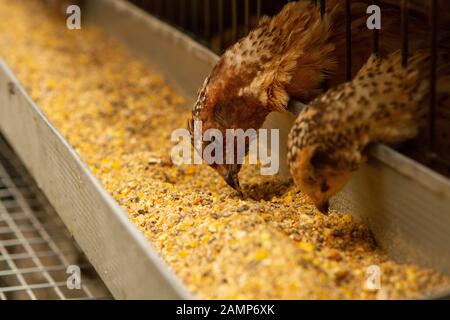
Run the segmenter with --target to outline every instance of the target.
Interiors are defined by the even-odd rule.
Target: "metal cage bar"
[[[438,27],[437,0],[431,0],[430,10],[431,22],[431,35],[430,52],[431,56],[430,73],[430,91],[429,114],[429,119],[428,130],[429,128],[428,150],[432,157],[436,157],[434,152],[435,150],[435,119],[436,111],[435,107],[436,101],[436,80],[437,58],[437,41]]]
[[[408,29],[408,16],[409,18],[408,9],[408,0],[402,0],[401,7],[401,15],[402,37],[402,63],[404,67],[406,67],[408,63],[409,38]]]
[[[64,225],[45,198],[40,192],[17,158],[0,136],[0,299],[38,299],[42,298],[63,300],[75,297],[79,299],[110,298],[109,293],[97,276],[92,276],[95,272],[71,238],[70,234]],[[78,265],[83,270],[90,270],[92,280],[82,275],[81,289],[74,292],[67,289],[66,284],[66,270],[68,266],[74,264]],[[95,287],[98,292],[102,292],[101,297],[91,291]]]
[[[204,3],[203,9],[205,21],[204,22],[204,38],[208,44],[211,33],[211,10],[210,1],[208,0],[203,0],[203,5]]]
[[[250,0],[244,0],[244,31],[246,35],[249,31],[250,27]]]
[[[233,43],[237,41],[238,37],[238,9],[237,0],[231,0],[232,21],[232,41]]]
[[[345,14],[346,36],[346,76],[347,80],[351,80],[352,76],[352,47],[351,43],[352,39],[351,38],[352,34],[351,29],[351,0],[346,0],[345,5]]]
[[[320,0],[320,12],[322,17],[323,17],[326,11],[326,7],[325,0]]]
[[[219,50],[223,52],[224,44],[224,0],[218,0],[218,4],[217,8],[218,12],[218,33],[220,41],[219,46]]]
[[[373,31],[373,37],[372,50],[373,54],[378,55],[379,53],[379,30],[376,28],[374,28]],[[373,5],[377,5],[379,3],[375,0],[373,0],[372,3]]]
[[[256,11],[256,15],[258,21],[261,17],[262,13],[262,0],[257,0]]]

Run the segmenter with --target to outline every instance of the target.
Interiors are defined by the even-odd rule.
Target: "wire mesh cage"
[[[226,48],[248,33],[250,29],[256,26],[261,16],[266,15],[274,15],[289,1],[283,0],[183,0],[129,0],[151,14],[183,31],[218,54],[223,53]],[[439,33],[441,29],[439,24],[440,20],[439,13],[449,8],[443,0],[402,0],[393,2],[401,9],[398,19],[401,25],[401,42],[398,47],[402,52],[403,65],[407,67],[410,50],[410,41],[415,36],[411,31],[411,7],[420,8],[429,18],[432,23],[419,26],[428,29],[430,35],[428,45],[431,55],[431,61],[429,71],[431,76],[427,126],[422,131],[418,138],[400,147],[402,152],[424,164],[445,175],[450,176],[450,110],[438,110],[436,99],[436,74],[438,58],[438,43]],[[352,0],[345,0],[345,21],[341,21],[346,25],[346,62],[345,71],[346,79],[350,80],[358,70],[352,70],[352,60],[354,56],[352,50],[352,41],[351,16]],[[378,55],[380,48],[380,34],[382,30],[374,29],[371,43],[366,44],[372,47],[372,52]],[[302,0],[311,2],[320,7],[322,15],[327,11],[327,0]],[[390,1],[367,0],[367,4],[379,5],[383,11],[383,4]],[[327,88],[326,82],[323,88]]]
[[[73,240],[64,224],[42,194],[10,148],[0,135],[0,300],[19,299],[78,299],[111,298],[110,294],[92,267]],[[69,275],[66,271],[69,265],[77,265],[81,271],[81,288],[69,289],[66,282]]]

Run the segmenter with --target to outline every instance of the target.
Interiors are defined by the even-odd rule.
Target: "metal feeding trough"
[[[115,298],[176,299],[193,298],[153,249],[146,238],[136,228],[122,209],[104,189],[67,142],[52,125],[27,94],[5,63],[0,62],[0,129],[46,195]],[[370,161],[352,180],[333,205],[352,213],[367,223],[373,231],[376,239],[392,258],[431,267],[437,270],[450,274],[450,180],[385,146],[379,145],[372,148]],[[196,91],[219,57],[180,31],[127,2],[119,0],[87,1],[83,13],[84,23],[95,24],[127,45],[131,52],[149,63],[165,75],[169,82],[190,101],[194,101]],[[293,118],[286,115],[271,115],[264,126],[280,128],[282,138],[289,130],[289,123]]]

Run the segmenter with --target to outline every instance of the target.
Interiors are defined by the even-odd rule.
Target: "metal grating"
[[[65,226],[11,149],[0,134],[0,300],[19,299],[111,299],[111,295],[70,235]],[[80,267],[81,273],[81,289],[68,289],[66,282],[70,274],[66,273],[68,265],[76,265]]]
[[[151,14],[183,31],[218,54],[222,54],[225,49],[247,34],[250,29],[255,26],[262,15],[274,15],[290,0],[128,0]],[[420,5],[430,18],[431,24],[420,26],[430,31],[429,47],[432,59],[430,66],[431,79],[430,84],[431,92],[428,107],[429,113],[427,126],[416,140],[411,141],[403,146],[400,151],[444,175],[450,176],[450,112],[446,110],[438,110],[436,98],[436,72],[438,59],[437,52],[439,37],[443,27],[439,24],[443,19],[439,16],[439,12],[449,11],[445,0],[398,0],[401,11],[398,18],[401,23],[401,48],[403,56],[403,64],[407,66],[408,60],[409,38],[415,36],[409,32],[410,5]],[[357,70],[351,70],[352,52],[352,41],[350,13],[352,5],[352,0],[345,0],[345,8],[346,18],[343,22],[346,26],[346,76],[349,81]],[[380,46],[380,31],[375,29],[373,33],[373,40],[368,45],[372,46],[372,51],[378,54]],[[298,0],[312,2],[319,6],[323,15],[327,6],[327,0]],[[383,1],[367,0],[367,4],[381,4]],[[323,89],[327,88],[326,82]]]

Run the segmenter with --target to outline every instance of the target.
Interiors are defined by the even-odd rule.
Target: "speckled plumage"
[[[202,121],[203,132],[211,128],[218,129],[225,133],[226,129],[239,129],[259,128],[270,111],[284,111],[291,96],[308,100],[320,92],[320,86],[326,74],[333,71],[336,65],[331,55],[334,47],[329,41],[331,24],[330,17],[334,14],[332,10],[321,20],[319,8],[310,3],[300,2],[287,4],[274,18],[263,17],[256,28],[225,52],[199,90],[198,97],[192,111],[192,117],[189,122],[189,128],[192,133],[194,121]],[[220,165],[212,165],[224,178],[231,168]],[[298,59],[303,55],[305,59]]]
[[[284,7],[280,13],[271,19],[267,17],[262,18],[257,28],[251,31],[248,36],[242,39],[226,51],[203,84],[198,94],[198,99],[193,109],[193,119],[202,120],[202,114],[209,112],[217,112],[221,105],[226,105],[229,109],[233,108],[232,103],[239,102],[241,112],[244,105],[248,107],[257,107],[268,111],[285,109],[291,95],[300,97],[303,93],[305,98],[312,96],[311,88],[317,89],[327,73],[335,69],[335,64],[331,56],[334,46],[327,43],[331,23],[328,17],[321,21],[318,8],[308,3],[290,3]],[[308,89],[300,88],[301,82],[294,87],[292,83],[295,77],[296,70],[301,67],[300,63],[304,67],[315,68],[318,72],[316,81],[307,84]],[[305,61],[299,61],[299,57],[307,53],[310,57]]]
[[[323,80],[328,79],[329,88],[345,81],[345,17],[343,0],[327,0],[325,16],[321,17],[320,8],[309,1],[290,2],[273,18],[263,17],[258,26],[245,37],[226,51],[215,66],[199,91],[198,99],[194,106],[189,126],[192,131],[194,120],[203,122],[203,132],[211,128],[220,129],[223,133],[227,129],[257,129],[261,127],[268,114],[273,111],[285,111],[291,98],[307,103],[323,92]],[[351,7],[352,51],[353,55],[352,64],[353,70],[358,70],[370,56],[373,33],[366,26],[367,6],[373,2],[368,0],[354,0]],[[397,1],[383,0],[383,29],[380,33],[380,55],[390,52],[399,47],[399,9]],[[410,31],[415,33],[414,41],[410,41],[411,50],[429,42],[423,28],[424,21],[422,16],[414,14],[410,20]],[[221,165],[212,165],[224,178],[232,168]],[[237,181],[237,172],[232,172]],[[410,8],[411,12],[416,9]]]
[[[330,197],[341,189],[350,177],[351,172],[357,170],[364,159],[364,152],[369,144],[377,142],[389,144],[396,144],[415,137],[427,116],[427,98],[429,90],[429,54],[425,51],[417,53],[410,58],[408,68],[403,68],[401,62],[401,54],[397,51],[384,60],[372,56],[352,81],[338,86],[312,101],[299,115],[290,133],[288,143],[288,160],[294,180],[301,190],[307,193],[319,207],[324,206]],[[439,80],[439,92],[448,92],[450,82],[448,74],[443,73]]]

